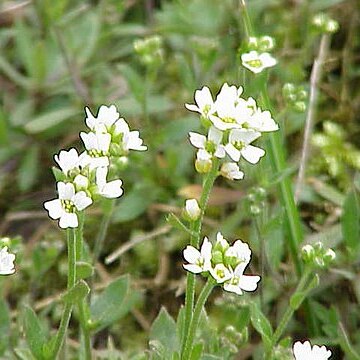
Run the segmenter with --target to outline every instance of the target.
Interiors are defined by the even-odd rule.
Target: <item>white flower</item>
[[[314,345],[312,348],[309,341],[304,341],[306,342],[302,343],[299,341],[293,345],[293,352],[295,359],[296,360],[325,360],[329,359],[332,353],[324,346],[319,347],[318,345]]]
[[[229,292],[233,292],[239,295],[242,295],[243,291],[255,291],[257,287],[257,284],[260,280],[260,276],[249,276],[243,274],[244,270],[248,263],[240,263],[235,269],[230,280],[224,283],[224,290]]]
[[[120,115],[117,110],[115,105],[107,106],[102,104],[98,111],[97,117],[94,117],[89,108],[85,106],[85,111],[87,116],[85,119],[86,124],[92,131],[99,132],[108,132],[111,126],[118,120]]]
[[[279,128],[278,124],[272,118],[271,113],[268,111],[262,111],[258,108],[257,110],[250,119],[248,123],[247,122],[248,127],[256,131],[263,132],[269,132],[278,130]]]
[[[248,244],[241,241],[242,240],[236,240],[233,245],[228,248],[225,253],[226,258],[227,257],[235,257],[239,263],[247,265],[250,261],[251,257],[251,251]]]
[[[82,211],[92,203],[92,199],[86,195],[85,191],[82,191],[75,193],[75,189],[72,183],[57,182],[57,187],[59,198],[44,203],[44,208],[48,211],[49,215],[52,219],[59,219],[59,226],[62,228],[69,228],[67,227],[76,228],[78,225],[78,220],[77,216],[76,211]]]
[[[0,275],[9,275],[14,273],[15,271],[14,263],[15,259],[15,255],[10,253],[8,253],[8,249],[5,245],[0,251]]]
[[[100,167],[96,169],[96,177],[97,193],[107,198],[115,198],[119,197],[123,194],[123,190],[121,187],[123,182],[119,179],[108,182],[106,182],[107,172],[108,174],[108,168],[106,167]]]
[[[67,151],[65,150],[61,150],[58,155],[54,155],[54,159],[59,166],[63,173],[67,176],[69,171],[73,169],[79,169],[80,165],[80,158],[76,149],[75,148],[71,148],[71,149]]]
[[[88,132],[90,133],[81,132],[80,136],[87,151],[80,155],[80,160],[82,165],[86,165],[89,164],[91,170],[99,167],[109,166],[109,161],[108,157],[110,144],[111,140],[111,135],[108,133],[100,133]]]
[[[208,139],[203,135],[193,132],[189,132],[190,140],[192,145],[199,149],[205,149],[209,153],[216,157],[221,158],[225,157],[225,152],[224,148],[221,144],[223,133],[219,130],[213,126],[211,126],[208,135]]]
[[[235,128],[241,128],[242,124],[247,117],[248,110],[243,105],[244,99],[241,99],[240,96],[243,90],[242,87],[236,88],[236,86],[230,86],[225,82],[216,98],[215,104],[216,112],[217,113],[210,115],[210,119],[213,124],[217,128],[222,131]]]
[[[249,162],[253,164],[257,163],[262,156],[264,156],[265,152],[263,149],[250,145],[251,141],[252,142],[261,136],[261,133],[253,130],[241,129],[234,129],[230,131],[229,138],[229,143],[225,145],[225,149],[231,159],[237,162],[239,161],[241,156],[242,156]]]
[[[130,131],[129,126],[126,121],[122,118],[121,118],[115,123],[115,127],[114,134],[115,136],[121,134],[122,134],[122,147],[124,151],[133,150],[143,151],[147,150],[147,146],[143,145],[142,146],[143,141],[140,137],[139,135],[139,131]]]
[[[192,221],[194,221],[198,219],[201,213],[201,210],[196,199],[187,199],[185,203],[185,211],[186,217]]]
[[[214,103],[211,92],[210,91],[208,87],[204,86],[201,90],[196,90],[195,93],[195,97],[194,95],[196,105],[192,104],[185,104],[185,106],[188,110],[193,111],[200,113],[203,117],[208,118],[210,115],[214,113],[215,109]]]
[[[244,174],[241,170],[240,172],[239,166],[236,163],[232,162],[225,162],[227,163],[223,163],[220,170],[220,174],[226,178],[232,180],[244,179]]]
[[[277,63],[276,59],[271,56],[270,54],[265,52],[260,54],[256,51],[250,51],[249,53],[245,53],[241,55],[242,65],[251,71],[256,74],[261,72],[266,68],[271,67],[276,65]]]
[[[212,245],[209,241],[207,237],[205,237],[199,253],[197,249],[190,245],[185,248],[183,252],[184,259],[189,263],[182,265],[186,270],[196,274],[203,272],[209,271],[211,268],[211,257]]]
[[[212,155],[208,153],[205,149],[199,149],[196,155],[197,158],[195,162],[195,166],[196,170],[200,173],[205,173],[209,172],[212,166]]]
[[[80,174],[78,174],[74,179],[74,183],[77,191],[78,190],[86,190],[88,188],[89,184],[89,179],[87,177]]]
[[[228,280],[232,278],[233,275],[231,269],[227,268],[224,264],[220,263],[215,266],[215,267],[210,269],[210,272],[213,277],[216,281],[218,283],[223,283]]]
[[[227,250],[229,248],[229,244],[227,240],[225,239],[221,233],[222,232],[218,232],[216,236],[216,242],[215,247],[223,251]]]

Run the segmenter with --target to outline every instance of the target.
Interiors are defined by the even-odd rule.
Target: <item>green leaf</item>
[[[77,280],[84,279],[89,277],[93,275],[94,271],[94,267],[89,263],[83,261],[79,261],[77,262],[76,263],[76,276]]]
[[[114,210],[112,221],[116,223],[124,222],[132,220],[136,218],[146,211],[148,207],[152,202],[156,195],[156,191],[150,186],[143,185],[135,188],[128,194],[126,196]]]
[[[90,290],[90,289],[86,282],[82,280],[80,280],[69,290],[62,296],[62,300],[67,303],[76,304],[83,299],[89,294]]]
[[[31,349],[25,348],[16,348],[15,347],[14,352],[18,358],[18,359],[23,360],[40,360],[33,356],[30,350]]]
[[[349,250],[353,255],[357,254],[360,246],[360,204],[359,197],[357,192],[354,188],[353,190],[349,192],[345,199],[343,206],[343,210],[341,222],[342,226],[342,230],[344,241]]]
[[[290,299],[290,305],[291,307],[294,311],[298,309],[303,301],[306,295],[306,292],[298,292],[294,294],[293,294]]]
[[[202,343],[198,343],[193,346],[193,349],[191,353],[190,360],[199,360],[201,357],[203,350],[204,344]]]
[[[64,181],[66,178],[65,174],[58,168],[54,166],[51,169],[55,178],[56,182],[60,181]]]
[[[18,183],[20,191],[23,192],[30,190],[35,183],[37,179],[38,172],[39,166],[38,167],[39,159],[39,149],[37,145],[33,145],[25,152],[18,171],[17,178]]]
[[[112,282],[102,293],[95,298],[90,308],[92,328],[97,331],[113,323],[128,313],[140,300],[140,293],[130,289],[130,279],[128,275],[125,275]]]
[[[26,339],[29,347],[31,351],[35,358],[39,360],[43,359],[43,348],[46,343],[47,339],[47,335],[40,321],[34,311],[29,307],[25,306],[22,314]]]
[[[260,307],[254,302],[253,302],[250,307],[250,316],[252,324],[257,331],[261,336],[263,340],[264,344],[266,348],[270,346],[271,346],[271,339],[273,334],[273,330],[269,321],[265,316],[260,309]]]
[[[10,327],[10,318],[9,309],[7,303],[2,298],[0,301],[0,355],[2,355],[7,348],[9,343]]]
[[[149,336],[151,341],[157,341],[161,343],[165,348],[168,354],[172,354],[174,352],[179,351],[180,344],[176,329],[176,324],[172,317],[168,313],[166,309],[162,307],[157,317],[151,327]]]
[[[35,134],[40,133],[53,127],[67,120],[78,113],[78,110],[71,107],[65,107],[58,109],[49,111],[40,115],[34,119],[28,122],[24,127],[27,132],[31,134]]]

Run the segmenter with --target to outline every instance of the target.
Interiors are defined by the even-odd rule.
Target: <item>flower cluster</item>
[[[329,265],[335,260],[336,256],[335,252],[331,248],[325,249],[321,242],[317,242],[314,246],[309,244],[305,245],[302,249],[302,257],[305,263],[306,263],[313,267],[323,269],[328,268]]]
[[[114,104],[109,106],[101,105],[96,118],[86,106],[86,114],[85,123],[91,132],[81,132],[80,136],[86,149],[80,155],[74,147],[69,150],[61,150],[54,158],[60,169],[57,185],[58,198],[44,203],[45,208],[52,219],[58,219],[60,228],[74,228],[78,226],[78,212],[83,210],[93,203],[96,198],[100,196],[107,198],[117,198],[123,194],[122,183],[121,179],[108,180],[109,167],[113,160],[127,156],[130,150],[137,150],[142,151],[148,148],[143,145],[138,131],[130,131],[128,124],[119,114]]]
[[[251,251],[248,245],[240,240],[236,240],[231,246],[219,231],[214,247],[207,237],[204,238],[200,251],[194,247],[189,245],[184,249],[183,254],[184,258],[188,263],[182,266],[188,271],[197,274],[201,273],[206,276],[211,276],[217,284],[223,285],[224,290],[240,295],[245,291],[253,291],[257,289],[257,284],[260,280],[260,276],[251,276],[242,274],[249,263],[251,258]]]
[[[14,260],[15,262],[15,255],[11,253],[8,252],[8,247],[6,246],[0,250],[0,275],[9,275],[14,273],[15,271]]]
[[[302,343],[299,341],[293,345],[293,352],[295,360],[325,360],[329,359],[332,353],[324,346],[319,347],[318,345],[314,345],[312,348],[309,341],[304,341],[306,342]]]
[[[241,55],[242,65],[249,70],[256,74],[262,72],[266,68],[272,67],[277,64],[277,60],[273,57],[267,52],[274,48],[274,39],[268,36],[263,36],[258,38],[254,37],[249,38],[244,50]]]
[[[266,152],[262,149],[251,144],[257,139],[260,138],[263,132],[269,132],[278,130],[278,126],[272,118],[270,111],[264,111],[259,107],[254,99],[250,97],[246,99],[241,97],[243,91],[243,87],[230,86],[226,83],[224,83],[214,102],[210,89],[206,86],[195,92],[195,100],[196,104],[184,104],[188,110],[200,113],[202,121],[208,130],[207,136],[190,131],[190,141],[192,145],[198,149],[195,165],[197,171],[203,174],[211,170],[213,158],[225,159],[227,155],[231,161],[224,162],[220,170],[221,175],[231,180],[244,178],[244,173],[239,169],[238,162],[242,157],[252,164],[256,164]]]

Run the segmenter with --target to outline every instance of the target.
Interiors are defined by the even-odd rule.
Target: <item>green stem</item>
[[[76,277],[76,253],[75,246],[75,229],[68,229],[67,232],[68,259],[68,268],[67,289],[69,290],[75,285]],[[60,350],[64,341],[66,333],[69,323],[71,317],[72,309],[72,304],[66,303],[62,316],[60,324],[54,343],[52,351],[52,359],[57,359]]]
[[[286,328],[296,309],[290,304],[289,305],[281,319],[279,324],[272,338],[272,344],[274,348]],[[306,286],[308,283],[309,278],[312,274],[312,270],[309,266],[304,272],[296,289],[294,294],[304,292],[304,294],[312,287],[310,286]],[[310,282],[311,286],[312,282]]]
[[[219,161],[216,157],[213,161],[212,167],[210,171],[204,179],[202,193],[200,198],[199,205],[201,212],[199,218],[191,224],[191,231],[193,235],[190,238],[190,245],[194,247],[198,247],[200,240],[202,223],[205,211],[207,205],[211,190],[218,173]],[[185,344],[187,336],[189,332],[189,325],[191,321],[193,312],[195,291],[195,275],[189,272],[187,274],[187,281],[185,299],[185,311],[184,328],[184,332],[182,340],[182,350],[184,351]]]
[[[197,302],[195,307],[193,316],[191,320],[187,338],[186,337],[184,350],[181,359],[186,360],[190,359],[191,354],[194,340],[196,332],[199,322],[201,313],[204,306],[208,297],[213,289],[214,285],[213,281],[209,278],[207,282],[203,288],[200,294]]]
[[[79,320],[82,336],[82,343],[84,348],[85,354],[85,360],[91,360],[92,357],[91,352],[91,345],[90,332],[88,326],[88,315],[85,310],[87,305],[86,302],[86,297],[79,301],[78,304],[79,316]],[[82,261],[83,237],[84,214],[83,212],[79,214],[79,225],[76,231],[76,261]]]

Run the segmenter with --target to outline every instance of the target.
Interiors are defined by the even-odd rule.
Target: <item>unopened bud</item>
[[[190,199],[185,201],[185,208],[183,214],[184,218],[189,221],[194,221],[198,219],[201,213],[201,210],[196,199]]]

